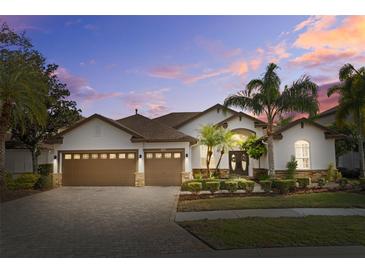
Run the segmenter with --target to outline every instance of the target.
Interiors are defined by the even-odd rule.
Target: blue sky
[[[18,31],[25,30],[37,49],[43,53],[49,62],[53,62],[59,65],[58,74],[61,80],[67,83],[72,93],[72,98],[76,100],[86,116],[97,113],[113,118],[122,117],[133,113],[135,108],[147,116],[151,117],[174,111],[198,111],[217,103],[222,103],[225,97],[242,89],[248,81],[261,75],[269,62],[277,62],[281,68],[279,72],[284,84],[288,84],[306,72],[320,85],[336,81],[339,67],[349,61],[356,65],[364,63],[365,17],[303,16],[4,16],[0,19],[5,21]],[[320,94],[321,108],[325,109],[332,106],[336,103],[334,99],[329,100]],[[347,33],[351,33],[350,38],[343,37]]]

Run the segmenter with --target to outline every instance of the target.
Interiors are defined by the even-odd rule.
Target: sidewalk
[[[322,246],[320,247],[291,247],[269,248],[243,249],[219,250],[213,250],[205,252],[193,253],[179,255],[179,257],[194,258],[365,258],[365,246]]]
[[[257,217],[267,217],[271,218],[286,217],[303,217],[311,215],[324,216],[351,216],[356,215],[361,216],[365,216],[365,209],[361,208],[280,208],[278,209],[255,209],[233,210],[210,211],[188,212],[177,212],[175,218],[175,222],[202,220],[206,219],[210,220],[219,219],[232,219],[236,218]]]

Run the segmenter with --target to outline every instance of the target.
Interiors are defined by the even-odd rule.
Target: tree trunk
[[[365,164],[364,145],[363,130],[362,126],[363,124],[361,111],[359,109],[358,116],[359,123],[358,132],[358,147],[360,159],[360,178],[364,178],[365,176]]]
[[[34,148],[30,148],[30,150],[32,158],[32,169],[34,174],[37,174],[38,172],[38,160],[39,152],[37,147],[32,147]]]
[[[6,134],[10,124],[11,112],[11,104],[8,102],[4,102],[2,106],[2,110],[0,116],[0,188],[4,187],[5,183],[5,140]]]
[[[207,175],[209,179],[210,177],[210,164],[212,153],[211,149],[208,147],[207,152],[207,158],[206,162],[207,166]]]
[[[269,168],[268,175],[271,177],[275,176],[274,160],[273,143],[273,135],[270,135],[268,138],[268,164]]]
[[[221,150],[220,156],[218,162],[216,166],[215,172],[216,172],[217,175],[218,173],[218,169],[221,162],[223,156],[225,152],[223,151],[225,150]]]

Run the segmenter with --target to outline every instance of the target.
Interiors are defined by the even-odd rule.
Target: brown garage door
[[[135,152],[127,152],[120,151],[116,152],[77,152],[63,153],[62,172],[62,184],[66,186],[134,186],[135,182],[136,160],[137,156]]]
[[[181,185],[181,179],[182,165],[183,155],[181,151],[168,151],[164,152],[145,152],[145,185],[152,186],[177,186]]]

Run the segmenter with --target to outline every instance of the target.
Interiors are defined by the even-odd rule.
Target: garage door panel
[[[181,173],[183,169],[182,154],[181,152],[174,151],[172,152],[163,152],[165,153],[157,152],[149,152],[145,153],[145,184],[148,186],[177,186],[181,185]],[[178,155],[174,155],[175,152]]]
[[[89,153],[83,152],[80,157],[76,155],[80,153],[66,153],[63,158],[63,185],[68,186],[135,186],[136,157],[134,154],[134,159],[128,159],[128,157],[121,159],[118,158],[118,153],[110,153],[106,152],[96,153]],[[87,154],[89,155],[86,160],[82,157]],[[66,159],[66,155],[71,155],[71,159]],[[114,158],[110,160],[111,154]],[[106,159],[102,158],[106,155]],[[127,156],[130,152],[126,153]]]

